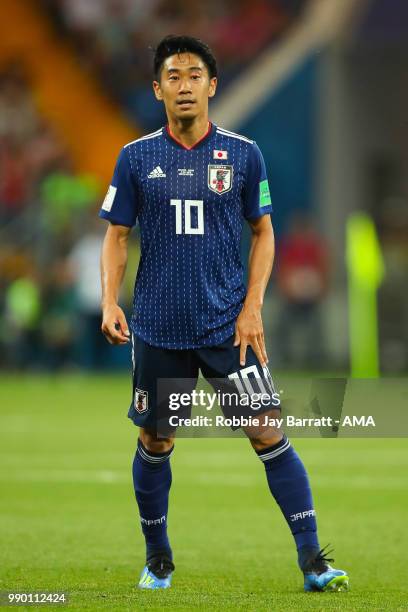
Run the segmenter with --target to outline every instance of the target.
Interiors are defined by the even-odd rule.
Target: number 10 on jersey
[[[203,204],[203,200],[191,200],[171,199],[170,202],[171,206],[175,206],[176,228],[176,234],[204,234],[204,223]],[[197,227],[191,227],[191,209],[196,206],[197,212]],[[183,229],[183,215],[184,217],[184,232]],[[183,207],[184,209],[184,216],[183,213]]]

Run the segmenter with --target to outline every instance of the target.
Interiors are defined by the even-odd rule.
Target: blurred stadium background
[[[95,218],[112,173],[115,159],[123,143],[154,129],[165,121],[162,106],[154,101],[151,86],[152,47],[168,32],[188,32],[208,41],[218,56],[221,76],[218,95],[212,104],[211,115],[216,123],[254,138],[265,155],[275,210],[273,217],[277,238],[276,266],[263,313],[274,368],[320,368],[347,371],[349,364],[347,276],[345,257],[346,220],[353,211],[365,210],[375,222],[386,271],[379,293],[380,367],[384,373],[404,373],[408,367],[408,266],[407,147],[407,8],[405,0],[278,0],[183,2],[172,0],[5,0],[2,4],[0,43],[0,274],[0,361],[2,368],[29,370],[107,369],[127,366],[128,354],[106,347],[99,332],[99,288],[98,259],[104,224]],[[122,301],[129,309],[139,249],[138,236],[135,230]]]
[[[273,218],[277,242],[276,265],[265,301],[263,315],[271,367],[277,371],[350,373],[350,280],[365,252],[358,249],[353,261],[346,257],[347,228],[356,211],[363,211],[373,223],[379,249],[374,251],[372,291],[377,292],[378,320],[368,332],[378,344],[380,374],[406,376],[408,368],[408,78],[408,3],[404,0],[47,0],[2,0],[0,28],[0,329],[2,489],[5,493],[2,515],[5,539],[2,588],[68,586],[82,595],[81,609],[105,603],[95,598],[103,575],[106,592],[129,580],[135,558],[127,539],[139,537],[131,521],[135,518],[128,465],[136,433],[121,420],[127,412],[129,355],[127,348],[113,349],[100,335],[99,252],[106,224],[96,217],[122,144],[161,126],[165,118],[151,91],[152,48],[167,33],[187,33],[207,40],[218,57],[220,77],[219,91],[210,108],[211,119],[222,126],[257,140],[266,161],[275,212]],[[386,506],[388,530],[402,518],[397,495],[403,495],[404,443],[359,441],[309,441],[300,443],[317,485],[321,508],[329,513],[325,536],[362,486],[364,498],[355,503],[368,524],[341,517],[344,527],[361,535],[373,547],[373,530],[383,528],[381,514]],[[228,513],[237,511],[243,530],[249,509],[237,491],[225,499],[226,483],[236,481],[221,470],[216,479],[202,481],[202,499],[191,494],[190,441],[181,441],[177,464],[181,504],[174,511],[174,517],[186,516],[188,504],[216,503],[224,532],[228,527]],[[243,577],[235,574],[221,585],[213,568],[217,562],[208,550],[212,583],[227,594],[223,599],[208,600],[207,605],[261,610],[270,608],[265,600],[237,600],[231,585]],[[330,484],[321,469],[321,459],[352,469],[364,457],[375,458],[378,449],[388,460],[373,474],[367,459],[359,473]],[[139,253],[138,229],[133,232],[122,303],[129,312]],[[265,556],[251,544],[245,553],[240,538],[230,535],[231,560],[253,563],[262,576]],[[231,447],[244,441],[211,441],[211,451],[228,464]],[[260,497],[261,477],[254,467],[244,492]],[[283,563],[274,548],[274,561],[279,567],[274,588],[279,589],[279,571],[285,578],[290,556],[285,549]],[[199,583],[201,553],[189,551],[195,588]],[[366,567],[380,550],[368,547],[355,561]],[[132,601],[122,593],[123,600],[105,600],[111,609],[125,609]],[[197,441],[196,470],[205,455],[204,441]],[[94,543],[114,514],[116,519],[108,536]],[[265,496],[265,511],[257,510],[258,525],[270,520]],[[179,609],[189,609],[205,601],[186,598]],[[398,553],[387,550],[397,578]],[[111,566],[104,559],[103,543],[113,552]],[[307,609],[303,600],[293,600],[291,609]],[[363,327],[367,314],[364,308],[356,317]],[[349,532],[343,544],[353,551],[353,540]],[[284,547],[287,538],[281,528],[277,542]],[[79,559],[77,575],[69,538]],[[392,532],[388,545],[395,546],[400,536]],[[244,234],[243,251],[248,251],[249,233]],[[362,610],[364,598],[348,609]],[[396,598],[388,609],[403,609]],[[80,546],[82,537],[90,551],[86,555]],[[368,586],[372,576],[358,573]],[[257,530],[254,541],[262,542],[263,535]],[[243,590],[259,589],[251,581]],[[374,375],[367,366],[359,375]],[[370,599],[372,610],[382,600]],[[92,523],[88,513],[101,517]],[[73,525],[64,511],[72,512]],[[200,529],[197,517],[191,525]]]

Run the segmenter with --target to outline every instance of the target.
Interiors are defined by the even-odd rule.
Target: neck
[[[185,146],[189,148],[193,146],[207,133],[209,126],[209,121],[207,113],[206,115],[189,120],[183,120],[173,117],[168,117],[168,122],[170,133]]]

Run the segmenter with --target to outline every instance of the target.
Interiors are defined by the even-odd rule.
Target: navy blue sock
[[[312,495],[306,470],[301,460],[285,435],[280,442],[266,449],[257,452],[258,457],[264,462],[269,488],[279,506],[289,526],[296,543],[298,554],[298,562],[301,569],[303,569],[307,560],[320,550],[317,534],[317,527]]]
[[[172,478],[169,458],[173,450],[174,446],[166,453],[157,453],[147,450],[138,438],[138,445],[133,463],[133,478],[135,494],[139,509],[141,525],[146,542],[146,561],[159,553],[164,553],[172,558],[172,553],[167,534],[167,523],[168,501]]]

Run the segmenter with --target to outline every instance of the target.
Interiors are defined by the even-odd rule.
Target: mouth
[[[177,102],[177,105],[182,108],[189,108],[196,103],[192,100],[181,100]]]

